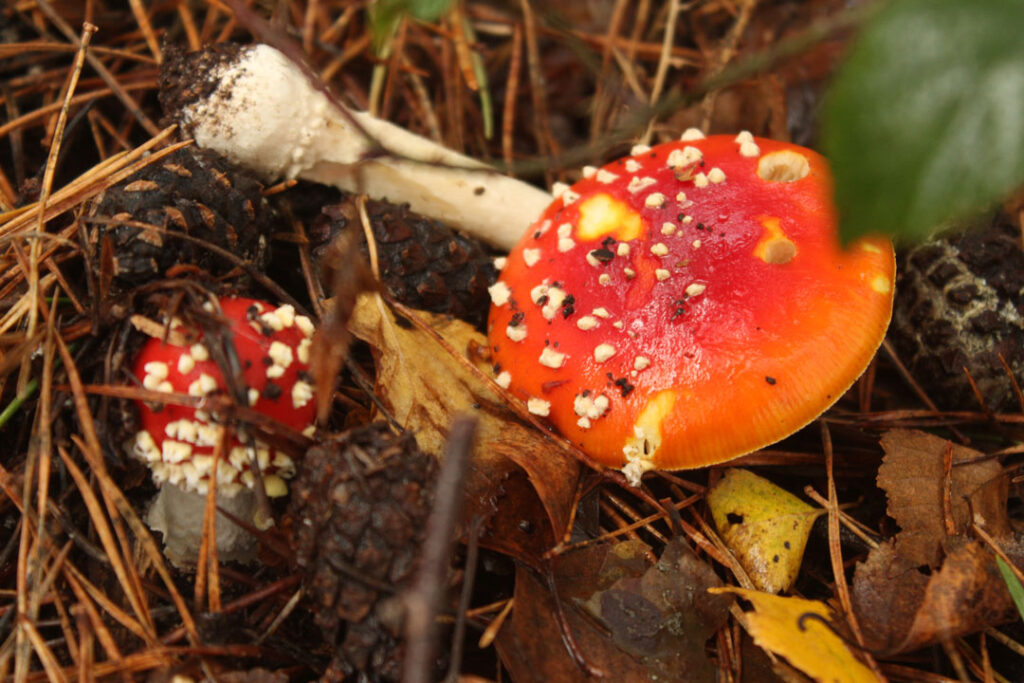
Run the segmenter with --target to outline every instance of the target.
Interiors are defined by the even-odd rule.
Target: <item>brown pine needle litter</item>
[[[337,680],[357,672],[389,681],[388,669],[346,658],[366,615],[343,614],[344,630],[320,628],[357,592],[400,642],[401,601],[410,587],[337,560],[338,604],[321,604],[295,551],[297,517],[287,501],[258,494],[268,525],[234,518],[260,540],[251,563],[227,562],[219,555],[216,476],[207,493],[195,566],[175,566],[146,522],[155,486],[147,469],[124,448],[135,427],[132,402],[195,407],[242,418],[259,434],[301,456],[309,447],[334,448],[359,477],[376,475],[374,453],[345,439],[375,420],[403,430],[377,374],[380,350],[349,335],[358,295],[369,290],[397,329],[412,330],[468,378],[467,395],[504,396],[489,375],[486,341],[471,329],[452,335],[432,317],[383,292],[377,281],[388,258],[359,196],[351,233],[326,264],[322,207],[341,204],[337,193],[301,180],[270,179],[261,190],[275,220],[259,263],[184,231],[131,216],[96,215],[99,200],[193,147],[160,108],[158,79],[169,54],[221,44],[265,41],[297,57],[345,104],[378,116],[540,187],[580,180],[582,164],[600,166],[639,143],[656,144],[692,128],[812,141],[817,103],[859,14],[844,11],[841,0],[774,2],[709,0],[505,2],[458,0],[441,17],[383,16],[382,3],[345,0],[131,2],[23,0],[0,8],[0,475],[0,680]],[[677,544],[724,584],[752,589],[756,582],[712,521],[705,495],[723,477],[723,468],[651,475],[636,489],[557,438],[537,435],[536,445],[571,463],[575,478],[559,488],[537,481],[527,456],[471,460],[461,491],[481,491],[474,467],[493,485],[485,501],[438,505],[422,554],[432,565],[417,577],[406,681],[464,674],[467,680],[515,680],[529,652],[537,672],[577,679],[618,665],[672,667],[679,662],[625,638],[611,617],[598,628],[593,606],[627,584],[640,601],[645,572]],[[998,556],[1020,577],[1020,549],[985,526],[986,507],[965,524],[956,495],[958,471],[992,458],[1018,469],[1024,414],[990,410],[976,385],[977,403],[941,411],[888,341],[867,374],[827,415],[792,438],[736,461],[828,511],[814,528],[794,594],[826,603],[836,616],[830,627],[874,674],[902,680],[1020,680],[1023,631],[994,621],[928,641],[934,649],[907,653],[878,646],[860,610],[858,588],[869,555],[891,549],[898,530],[875,478],[885,455],[878,440],[892,429],[927,429],[947,439],[940,505],[950,557],[964,545]],[[167,320],[211,293],[249,289],[323,321],[317,399],[326,417],[315,435],[275,427],[229,396],[201,397],[152,390],[129,371],[140,338],[185,342]],[[147,282],[125,284],[111,241],[89,237],[130,228],[153,243],[188,242],[224,266],[215,275],[192,263],[178,263]],[[743,628],[750,613],[735,602],[727,623],[693,648],[726,681],[785,660],[755,648]],[[520,405],[497,399],[485,408],[519,428],[546,434],[544,424]],[[221,432],[212,467],[231,459],[235,428]],[[344,263],[367,242],[370,270]],[[953,445],[977,448],[976,461],[954,460]],[[523,627],[525,615],[544,615],[536,634]],[[1015,501],[1020,481],[1012,480],[998,494]],[[187,196],[174,194],[175,210],[186,214]],[[1017,404],[1024,399],[1005,359]],[[971,506],[990,500],[968,491]],[[471,435],[453,445],[468,453]],[[581,588],[580,575],[600,585]]]

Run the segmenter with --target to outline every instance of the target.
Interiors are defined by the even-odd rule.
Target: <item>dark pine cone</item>
[[[413,308],[452,315],[469,322],[482,331],[485,327],[490,301],[487,289],[497,279],[492,260],[478,241],[456,232],[439,222],[410,211],[408,205],[396,205],[385,201],[369,200],[365,206],[375,239],[381,276],[384,285],[397,300]],[[325,206],[312,228],[311,236],[317,261],[323,265],[332,240],[345,230],[358,230],[363,255],[368,252],[354,197],[345,194],[341,203]]]
[[[910,250],[902,260],[898,282],[893,321],[890,332],[901,359],[933,400],[942,408],[970,410],[980,408],[964,371],[966,366],[989,408],[1003,410],[1018,407],[1010,378],[1000,359],[1001,355],[1020,385],[1024,383],[1024,254],[1021,250],[1020,234],[1006,217],[999,217],[988,227],[929,241]]]
[[[93,205],[91,216],[113,219],[114,223],[92,223],[88,237],[98,259],[102,253],[104,239],[109,239],[114,261],[114,275],[124,285],[136,285],[163,275],[169,267],[179,264],[194,265],[214,275],[224,275],[236,266],[198,243],[161,232],[141,229],[115,221],[133,221],[163,228],[170,232],[184,233],[227,250],[260,268],[266,258],[267,237],[272,227],[272,211],[262,194],[263,186],[253,175],[231,165],[216,152],[187,146],[142,169],[103,193]]]
[[[432,501],[437,465],[433,458],[419,450],[411,435],[395,436],[380,422],[352,431],[342,440],[309,449],[292,489],[290,513],[296,530],[293,543],[297,561],[306,571],[305,584],[317,622],[337,651],[331,670],[344,676],[359,675],[358,681],[399,681],[402,663],[400,594],[413,578]],[[396,589],[389,594],[359,580],[361,576]]]

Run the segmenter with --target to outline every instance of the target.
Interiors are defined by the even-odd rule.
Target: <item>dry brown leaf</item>
[[[518,420],[484,376],[466,366],[472,349],[486,349],[487,339],[464,321],[422,312],[415,313],[445,344],[403,317],[400,322],[379,296],[364,293],[357,302],[349,326],[352,333],[372,346],[377,366],[376,394],[400,424],[413,433],[421,450],[438,455],[442,453],[452,419],[461,414],[474,414],[479,420],[475,449],[467,482],[469,514],[491,514],[497,509],[496,500],[505,493],[503,486],[518,465],[527,475],[545,510],[556,540],[567,526],[581,466],[552,437]],[[517,502],[504,500],[502,506],[509,514],[516,515]]]
[[[908,633],[918,608],[923,600],[929,577],[920,571],[914,563],[896,553],[893,542],[880,545],[870,552],[865,560],[857,564],[851,591],[854,610],[869,647],[880,650],[886,650],[896,647]]]
[[[559,622],[555,599],[543,578],[523,565],[517,565],[513,611],[510,619],[499,632],[495,644],[499,655],[512,680],[521,683],[556,681],[577,681],[592,680],[575,661],[567,648]],[[647,670],[641,662],[615,646],[603,628],[575,603],[573,594],[559,585],[559,599],[576,644],[588,665],[604,673],[604,677],[625,683],[648,681]],[[607,546],[591,546],[573,554],[583,568],[600,567],[602,554],[607,552]]]
[[[581,656],[590,667],[602,671],[605,679],[626,682],[660,680],[712,680],[715,672],[705,652],[706,640],[727,621],[730,598],[707,594],[705,587],[722,585],[712,569],[698,558],[677,538],[668,543],[658,563],[652,566],[646,559],[649,549],[638,541],[596,545],[556,558],[553,571],[558,597]],[[564,644],[555,599],[542,577],[521,566],[516,575],[515,604],[511,621],[500,633],[496,646],[514,681],[557,681],[588,680]]]
[[[895,553],[891,545],[883,545],[876,549],[856,569],[852,591],[854,608],[870,649],[907,652],[996,625],[1014,616],[1015,609],[1005,584],[998,571],[993,555],[977,541],[954,540],[940,570],[928,576]],[[1004,548],[1017,563],[1024,554],[1018,542],[1004,544]]]
[[[628,653],[644,658],[651,670],[668,680],[713,680],[714,670],[704,651],[704,644],[726,622],[731,598],[709,594],[706,589],[721,586],[722,582],[708,565],[699,559],[677,536],[669,541],[657,563],[649,568],[639,577],[625,576],[606,589],[595,593],[587,602],[587,607],[608,627],[613,642]]]
[[[999,460],[986,458],[979,451],[952,444],[946,440],[924,432],[912,430],[891,430],[882,437],[881,442],[885,455],[877,477],[878,486],[887,492],[888,513],[902,528],[896,539],[895,553],[918,565],[939,566],[947,538],[944,510],[944,459],[947,448],[952,448],[952,464],[949,496],[951,515],[957,535],[962,533],[971,525],[972,518],[996,539],[1008,534],[1010,528],[1005,509],[1008,485]]]

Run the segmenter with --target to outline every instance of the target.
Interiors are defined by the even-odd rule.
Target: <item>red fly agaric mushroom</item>
[[[685,469],[721,462],[773,443],[801,428],[834,403],[865,369],[884,336],[891,312],[895,266],[892,245],[884,239],[861,239],[845,249],[840,246],[827,162],[812,150],[749,135],[707,137],[689,130],[681,141],[633,149],[632,155],[598,169],[586,168],[583,179],[560,194],[510,253],[498,282],[493,287],[489,334],[498,382],[527,403],[530,412],[548,418],[560,432],[601,463],[622,468],[633,483],[648,469]]]
[[[214,451],[227,429],[218,415],[207,408],[166,404],[138,403],[140,428],[129,444],[130,451],[149,465],[154,482],[162,487],[146,521],[164,534],[168,556],[186,565],[198,548],[205,497],[212,477],[216,472],[218,504],[247,521],[253,521],[253,490],[259,475],[268,496],[277,497],[287,494],[286,479],[294,475],[295,466],[289,455],[252,436],[243,426],[235,426],[227,439],[221,460],[214,468]],[[311,319],[297,314],[291,305],[278,306],[247,298],[221,298],[219,303],[228,332],[218,341],[231,342],[239,365],[239,377],[247,406],[270,419],[298,431],[311,432],[315,418],[312,380],[307,371],[313,326]],[[155,338],[148,339],[135,360],[134,371],[145,389],[203,397],[229,392],[224,376],[200,332],[196,342],[181,347]],[[253,540],[234,524],[218,522],[218,548],[226,559],[242,559]],[[184,329],[177,323],[171,333]]]

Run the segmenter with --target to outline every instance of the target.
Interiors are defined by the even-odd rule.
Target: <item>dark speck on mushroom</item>
[[[282,395],[282,390],[280,386],[269,381],[262,392],[263,397],[272,400],[276,400]]]
[[[776,378],[769,376],[765,376],[765,381],[770,385],[774,386],[776,383]]]
[[[562,308],[562,314],[564,318],[570,317],[575,311],[574,304],[575,306],[575,296],[571,295],[567,295],[563,301]]]
[[[479,196],[484,194],[486,190],[483,186],[479,186],[479,187],[474,188],[474,195]]]

